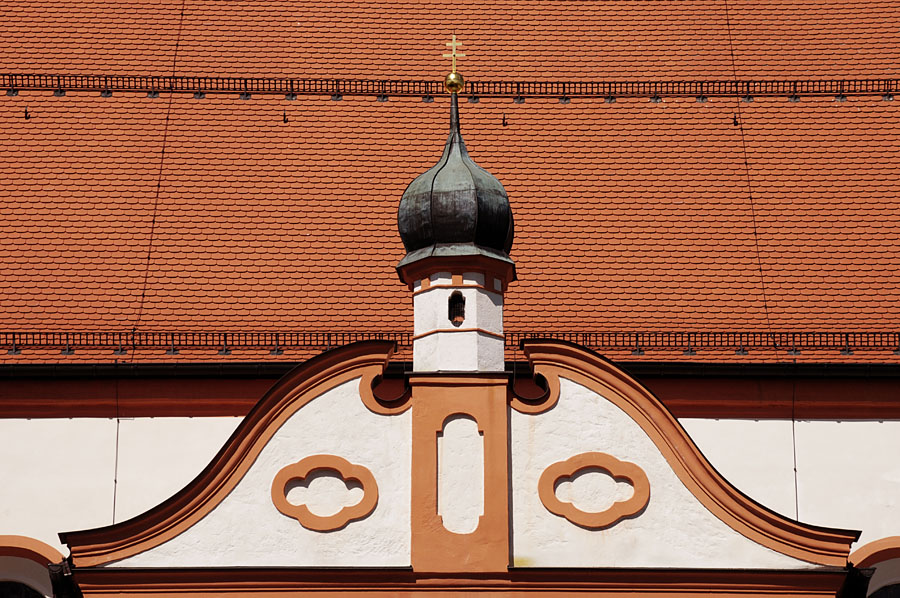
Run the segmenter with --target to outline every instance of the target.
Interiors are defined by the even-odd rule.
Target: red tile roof
[[[611,0],[596,3],[525,0],[364,0],[353,2],[266,0],[227,4],[211,0],[6,0],[0,8],[5,34],[0,40],[3,70],[18,72],[46,71],[113,74],[172,74],[194,75],[363,77],[368,78],[433,78],[448,67],[440,52],[452,32],[458,34],[467,57],[460,63],[465,75],[482,79],[502,79],[741,78],[871,78],[896,76],[900,53],[897,41],[900,18],[894,0]],[[728,23],[733,42],[736,73],[732,69]]]
[[[359,97],[302,96],[293,102],[281,96],[189,95],[70,92],[23,91],[0,99],[3,142],[0,254],[0,331],[408,331],[412,322],[409,294],[392,269],[403,253],[396,229],[396,208],[406,183],[437,160],[447,131],[448,100]],[[519,277],[506,298],[506,327],[513,332],[766,331],[886,331],[900,328],[898,167],[900,103],[875,96],[758,98],[665,98],[658,104],[639,98],[558,100],[491,98],[462,105],[463,132],[472,156],[506,185],[516,218],[515,258]],[[348,5],[264,1],[226,6],[218,2],[37,2],[5,2],[0,11],[8,32],[0,40],[0,69],[9,72],[339,77],[433,79],[446,71],[443,42],[454,27],[464,43],[461,70],[472,80],[797,79],[898,77],[900,13],[893,2],[728,2],[728,24],[724,2],[611,2],[590,6],[528,2],[359,2]],[[67,358],[51,350],[0,356],[5,361],[110,360],[109,351],[80,350]],[[673,359],[787,359],[781,350],[740,357],[730,350]],[[823,360],[898,360],[885,350],[845,356],[826,351]],[[189,350],[174,357],[148,350],[128,359],[193,359]],[[269,359],[249,349],[221,359]],[[660,350],[645,358],[670,358]]]

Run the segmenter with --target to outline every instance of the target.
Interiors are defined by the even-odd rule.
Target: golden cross
[[[452,60],[452,72],[456,73],[456,61],[457,57],[463,57],[467,56],[463,53],[458,53],[457,50],[458,47],[462,46],[462,42],[457,42],[455,34],[453,34],[451,42],[447,42],[445,45],[451,48],[451,53],[447,53],[443,54],[443,57],[450,57]]]

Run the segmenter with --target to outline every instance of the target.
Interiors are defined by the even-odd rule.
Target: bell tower
[[[455,67],[457,41],[451,41],[453,69],[443,82],[450,93],[450,131],[439,162],[411,182],[399,202],[398,227],[407,253],[397,267],[398,275],[412,290],[414,309],[413,372],[408,375],[412,407],[412,470],[416,472],[411,491],[411,565],[416,572],[473,572],[506,571],[509,565],[508,406],[508,375],[504,372],[503,297],[509,283],[515,279],[515,265],[508,255],[513,241],[513,219],[507,194],[501,182],[470,159],[460,132],[458,95],[465,83]]]
[[[401,198],[398,216],[398,228],[407,253],[397,267],[399,276],[413,291],[414,315],[413,364],[415,372],[499,372],[504,370],[503,297],[509,283],[515,280],[515,265],[508,255],[513,239],[513,218],[506,190],[499,181],[470,158],[460,132],[458,93],[463,87],[463,78],[455,69],[445,78],[445,86],[451,94],[450,132],[438,163],[411,182]]]

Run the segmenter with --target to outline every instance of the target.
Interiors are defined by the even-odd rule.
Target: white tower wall
[[[478,273],[466,273],[458,276],[443,271],[417,282],[414,287],[414,322],[413,365],[416,372],[462,371],[481,372],[496,372],[504,370],[503,308],[502,284],[498,279]],[[455,294],[463,300],[462,320],[451,321],[450,304]]]

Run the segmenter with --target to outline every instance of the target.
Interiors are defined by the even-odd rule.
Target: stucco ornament
[[[378,488],[373,474],[364,466],[355,465],[340,457],[332,455],[313,455],[285,467],[278,472],[273,481],[271,492],[274,505],[282,513],[297,520],[302,526],[308,529],[321,532],[334,531],[342,528],[352,521],[366,517],[374,511],[378,498]],[[357,482],[362,486],[363,496],[356,504],[344,507],[335,514],[328,516],[314,515],[305,504],[294,505],[287,500],[288,484],[297,481],[302,482],[312,474],[318,472],[335,472],[344,482],[353,481]]]
[[[586,452],[553,464],[546,468],[539,479],[538,488],[539,496],[543,504],[551,513],[563,517],[572,523],[590,529],[599,529],[611,527],[621,520],[638,514],[648,505],[650,496],[650,484],[645,472],[635,464],[621,461],[606,453],[594,452]],[[633,487],[633,494],[629,499],[617,502],[602,512],[587,512],[576,507],[573,503],[560,501],[556,493],[557,485],[563,478],[572,478],[579,473],[590,469],[598,469],[609,474],[616,481],[626,481]]]

